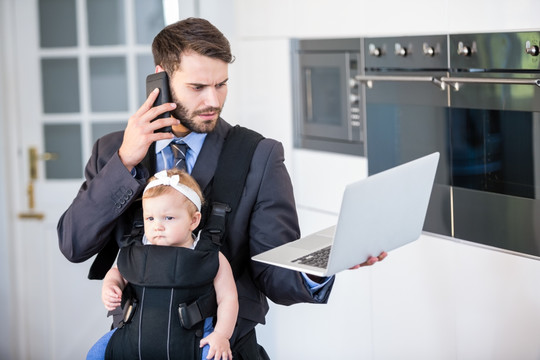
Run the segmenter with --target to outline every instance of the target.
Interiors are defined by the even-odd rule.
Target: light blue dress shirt
[[[171,148],[168,146],[172,141],[181,140],[186,143],[189,147],[186,154],[186,160],[187,172],[191,173],[202,147],[207,134],[205,134],[192,132],[181,138],[176,138],[169,140],[160,140],[156,142],[155,150],[156,154],[156,169],[158,172],[162,170],[173,168],[173,157]]]

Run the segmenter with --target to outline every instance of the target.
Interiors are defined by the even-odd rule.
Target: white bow
[[[179,183],[179,175],[173,175],[168,177],[166,169],[155,174],[156,179],[151,181],[146,187],[143,193],[149,189],[161,185],[166,186],[170,186],[178,191],[188,198],[191,202],[195,204],[199,212],[201,211],[201,199],[195,191],[189,187],[183,184]]]
[[[155,177],[160,180],[161,180],[163,186],[164,185],[168,185],[173,186],[178,184],[179,182],[179,175],[174,175],[169,177],[166,170],[159,172],[155,174]]]

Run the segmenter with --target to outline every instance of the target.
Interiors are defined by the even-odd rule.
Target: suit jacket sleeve
[[[122,131],[105,136],[95,143],[91,156],[85,168],[85,180],[72,203],[59,220],[57,228],[60,248],[65,257],[72,262],[83,262],[97,253],[112,239],[118,236],[118,231],[122,226],[121,216],[139,195],[144,187],[145,180],[134,178],[121,162],[118,152],[123,136]]]
[[[254,160],[258,164],[252,164],[262,175],[255,205],[252,212],[249,232],[250,236],[250,252],[252,256],[272,248],[297,239],[300,237],[299,225],[291,180],[284,164],[284,152],[281,143],[273,141],[263,140],[255,153]],[[297,272],[252,261],[251,266],[252,273],[259,289],[273,302],[284,305],[289,305],[301,302],[322,303],[327,302],[330,291],[326,291],[326,295],[322,298],[312,295],[301,274]],[[326,284],[326,290],[330,290],[333,285],[333,279]]]

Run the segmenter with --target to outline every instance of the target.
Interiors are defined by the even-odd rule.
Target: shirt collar
[[[190,132],[189,134],[184,137],[170,139],[160,140],[156,141],[155,152],[157,154],[170,144],[170,142],[177,140],[181,140],[185,142],[189,147],[189,149],[193,151],[196,158],[200,152],[207,134],[203,133]]]

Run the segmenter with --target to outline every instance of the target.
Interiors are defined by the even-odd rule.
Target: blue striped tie
[[[186,159],[185,159],[188,146],[187,144],[180,140],[181,141],[175,142],[171,142],[170,145],[174,157],[174,161],[173,166],[181,170],[187,171]]]

